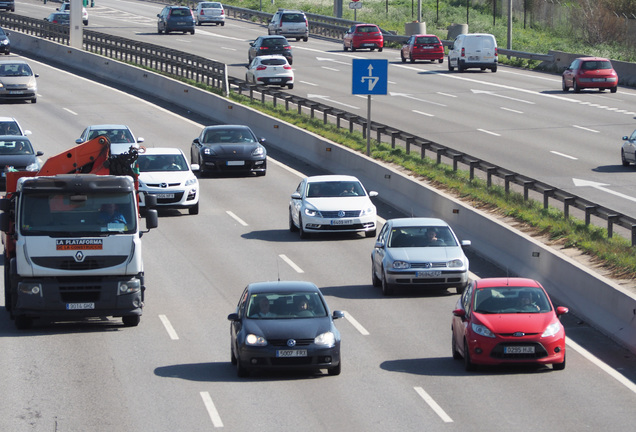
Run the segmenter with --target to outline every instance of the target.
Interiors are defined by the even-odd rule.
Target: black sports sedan
[[[2,171],[0,179],[0,185],[3,189],[6,185],[6,170],[25,171],[39,171],[43,163],[39,159],[44,153],[40,151],[35,152],[30,141],[27,137],[19,135],[6,135],[0,137],[0,168]]]
[[[253,173],[259,176],[266,176],[267,162],[267,154],[264,145],[265,139],[257,137],[248,126],[240,125],[219,125],[205,127],[197,138],[193,140],[191,148],[191,165],[199,165],[199,173],[203,175],[211,173]]]
[[[235,313],[229,314],[231,341],[231,363],[237,366],[238,377],[247,377],[252,370],[284,369],[315,370],[326,369],[329,375],[339,375],[341,371],[340,344],[340,334],[332,320],[344,317],[344,312],[338,310],[331,313],[321,292],[315,284],[302,281],[277,281],[250,283],[242,293]]]
[[[248,50],[248,63],[251,63],[254,58],[259,56],[276,54],[284,56],[288,60],[289,65],[293,65],[293,56],[291,47],[288,41],[284,36],[278,35],[274,35],[270,36],[259,36],[257,39],[250,43],[250,47]]]

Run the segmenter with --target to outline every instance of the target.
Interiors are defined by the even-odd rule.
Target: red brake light
[[[224,15],[224,10],[222,10],[220,14],[220,15]]]
[[[270,48],[268,47],[262,46],[258,49],[263,50],[267,50]]]
[[[283,69],[290,70],[292,69],[292,67],[288,65],[284,65],[283,67],[285,68]]]
[[[465,48],[462,48],[461,53],[461,57],[465,57]]]
[[[494,56],[497,57],[498,57],[498,51],[497,47],[495,47],[494,52]]]
[[[291,46],[287,45],[289,46],[285,46],[282,48],[287,49],[291,49]]]
[[[255,69],[258,70],[266,70],[267,68],[266,66],[260,65]]]
[[[204,15],[205,13],[203,9],[200,11],[200,15]]]

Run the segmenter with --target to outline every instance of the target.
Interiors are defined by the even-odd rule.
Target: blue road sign
[[[352,59],[352,94],[373,95],[387,95],[388,64],[388,60]]]

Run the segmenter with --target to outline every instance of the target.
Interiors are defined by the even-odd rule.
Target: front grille
[[[165,187],[161,185],[164,183],[157,183],[155,184],[147,183],[146,184],[148,187],[163,188]],[[166,187],[176,187],[180,185],[180,183],[178,182],[176,183],[168,183]]]
[[[514,343],[505,343],[499,344],[491,351],[490,356],[494,358],[501,359],[517,359],[521,360],[528,359],[537,359],[542,358],[547,356],[548,354],[544,347],[539,343],[528,342],[524,343]],[[504,354],[504,346],[535,346],[535,354]]]
[[[38,266],[48,268],[62,270],[78,271],[100,269],[113,267],[123,264],[128,258],[128,256],[125,255],[121,256],[99,256],[87,257],[81,262],[77,262],[71,257],[36,257],[32,258],[32,262]]]
[[[350,225],[322,225],[318,228],[311,227],[314,229],[329,231],[338,231],[343,230],[341,231],[361,230],[365,228],[366,227],[361,224],[354,224]]]
[[[342,212],[345,214],[342,216],[339,215],[339,211],[322,211],[320,212],[323,218],[343,218],[359,217],[361,213],[361,210],[349,210]]]
[[[418,269],[443,268],[446,268],[448,263],[444,262],[432,262],[430,263],[411,263],[411,268]]]
[[[98,302],[100,299],[100,285],[94,286],[89,285],[87,286],[60,286],[59,289],[60,295],[62,302],[67,303],[94,302]]]
[[[273,346],[277,346],[290,348],[287,345],[287,341],[291,338],[286,338],[288,339],[268,339],[269,344]],[[302,346],[307,346],[313,343],[314,339],[295,339],[296,343],[295,347]]]

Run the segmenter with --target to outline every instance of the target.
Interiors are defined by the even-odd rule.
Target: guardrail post
[[[489,189],[492,185],[492,174],[498,169],[495,167],[489,167],[491,168],[487,168],[487,186]]]
[[[376,131],[377,131],[377,139],[376,139],[379,145],[382,141],[381,140],[381,135],[386,132],[386,127],[378,127]]]
[[[589,225],[590,225],[591,219],[591,214],[595,211],[598,206],[586,206],[585,209],[585,222],[586,226]]]
[[[535,182],[533,181],[525,181],[523,182],[524,192],[524,201],[527,201],[529,197],[529,189],[534,186]]]
[[[458,169],[458,163],[460,159],[461,161],[462,155],[460,154],[454,154],[453,157],[453,170],[456,172]]]
[[[441,159],[443,154],[445,150],[445,149],[438,148],[437,150],[436,148],[436,162],[438,165],[441,164]]]
[[[571,197],[566,197],[568,198],[564,198],[563,203],[564,201],[564,215],[565,219],[569,219],[569,208],[571,204],[575,201],[575,198]]]
[[[341,128],[340,123],[340,121],[344,114],[343,112],[340,112],[336,114],[336,125],[337,129],[339,129]]]
[[[632,225],[631,228],[631,243],[632,247],[636,246],[636,225]]]
[[[407,137],[405,141],[405,146],[407,156],[409,153],[410,155],[410,146],[413,139],[413,137]]]
[[[395,148],[396,143],[395,145],[396,138],[400,133],[400,131],[392,131],[391,134],[391,145],[392,149],[396,149]]]
[[[544,210],[547,210],[549,205],[549,198],[553,196],[555,189],[547,189],[543,191],[543,204]]]
[[[504,187],[506,196],[508,193],[509,195],[510,181],[511,179],[515,177],[515,174],[505,174],[504,177]]]
[[[473,160],[469,162],[469,177],[471,181],[474,179],[474,175],[475,167],[479,165],[480,162],[478,161]]]
[[[607,225],[608,238],[612,238],[613,236],[613,229],[614,221],[618,219],[619,219],[620,216],[618,215],[608,215],[607,217],[608,227]]]

